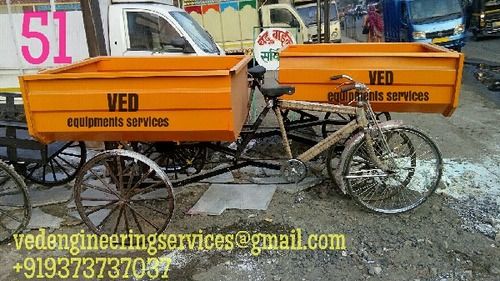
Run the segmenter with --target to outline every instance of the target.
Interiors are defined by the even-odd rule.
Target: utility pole
[[[101,56],[106,56],[107,54],[106,46],[103,31],[100,9],[99,0],[80,0],[81,7],[87,41],[89,54],[90,57]]]
[[[321,17],[321,0],[317,0],[317,7],[316,5],[317,11],[317,42],[320,43],[321,43],[322,40],[321,39],[322,28],[321,23],[322,22]]]
[[[330,12],[330,0],[324,0],[324,35],[325,33],[324,42],[326,43],[330,43]]]

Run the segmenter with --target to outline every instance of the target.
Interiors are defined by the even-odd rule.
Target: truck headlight
[[[334,39],[338,37],[338,33],[335,31],[331,33],[331,38]]]
[[[426,33],[422,31],[415,31],[417,32],[413,32],[412,35],[414,39],[426,39]]]
[[[454,30],[454,35],[462,34],[464,32],[465,28],[463,24],[459,24],[461,25],[457,25]]]
[[[310,34],[306,35],[308,36],[308,38],[307,42],[311,43],[312,41],[312,35]]]

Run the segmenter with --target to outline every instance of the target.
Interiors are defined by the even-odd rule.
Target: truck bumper
[[[433,41],[432,39],[416,40],[414,41],[417,42],[434,43],[434,44],[448,48],[453,49],[458,49],[464,46],[465,44],[464,37],[465,39],[464,35],[454,35],[456,36],[451,36],[449,41],[436,43],[432,42]]]
[[[443,43],[437,44],[437,45],[452,49],[457,49],[462,47],[465,46],[465,43],[463,38],[455,40],[451,41],[450,41]]]

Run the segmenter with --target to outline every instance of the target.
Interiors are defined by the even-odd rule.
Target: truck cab
[[[260,33],[261,28],[278,27],[289,28],[296,36],[296,42],[301,43],[308,42],[311,38],[308,27],[298,12],[289,0],[271,0],[267,1],[257,0],[251,0],[229,1],[222,0],[204,1],[189,1],[185,0],[181,2],[182,8],[211,34],[216,42],[223,48],[226,53],[237,54],[246,53],[248,54],[252,52],[256,36]]]
[[[300,43],[306,42],[309,38],[308,31],[308,27],[296,9],[293,8],[290,4],[282,3],[266,5],[260,7],[262,26],[265,27],[286,27],[295,28],[297,31],[297,42]]]
[[[306,43],[318,42],[317,27],[317,2],[299,2],[295,1],[295,7],[307,27],[308,31],[308,39]],[[337,43],[341,43],[341,37],[340,22],[336,2],[331,0],[330,5],[329,15],[330,23],[330,42]],[[320,7],[320,16],[322,21],[324,20],[323,11],[323,7]],[[325,38],[324,37],[324,28],[322,25],[322,32],[321,39]]]
[[[385,41],[392,42],[421,42],[432,43],[460,51],[464,45],[465,31],[463,11],[459,0],[442,0],[438,1],[432,0],[385,0],[383,3],[384,27]]]
[[[496,34],[500,33],[500,0],[473,0],[470,6],[471,13],[470,18],[470,29],[473,34],[475,40],[479,38],[479,37],[484,36]]]
[[[140,4],[142,3],[120,3],[115,0],[113,5],[110,5],[108,15],[109,23],[109,53],[113,56],[136,56],[159,55],[177,55],[181,54],[194,55],[216,55],[223,54],[223,50],[219,48],[210,35],[195,21],[183,10],[171,5],[156,3]]]

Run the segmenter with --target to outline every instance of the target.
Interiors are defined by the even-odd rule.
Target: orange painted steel
[[[341,81],[330,81],[331,76],[341,74],[349,75],[355,80],[367,84],[371,91],[369,97],[374,111],[439,113],[450,117],[458,105],[460,92],[464,59],[464,55],[435,45],[419,43],[354,43],[350,44],[292,45],[280,51],[279,83],[284,84],[290,84],[296,87],[295,95],[285,97],[286,99],[345,104],[355,98],[354,90],[347,94],[342,93],[336,88]]]
[[[42,142],[47,143],[57,140],[122,141],[234,141],[238,136],[247,117],[249,92],[247,78],[247,64],[252,58],[243,56],[159,56],[155,57],[99,57],[62,67],[41,72],[35,75],[26,75],[19,77],[30,134]]]

